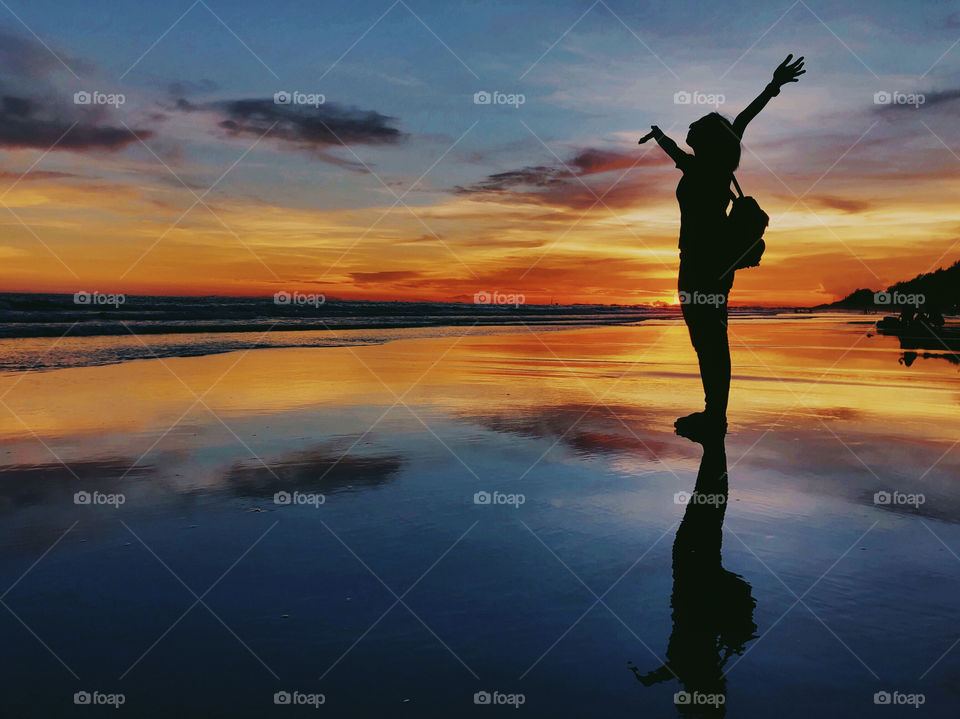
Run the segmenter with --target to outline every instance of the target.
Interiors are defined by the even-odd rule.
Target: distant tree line
[[[909,280],[898,282],[883,290],[858,289],[840,301],[820,307],[863,309],[902,309],[907,303],[908,299],[922,297],[923,301],[917,309],[934,310],[944,314],[957,314],[960,310],[960,259],[951,266],[928,273],[920,274]]]

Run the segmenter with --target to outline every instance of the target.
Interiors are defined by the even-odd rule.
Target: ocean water
[[[503,326],[532,325],[561,327],[629,323],[678,314],[675,310],[636,307],[574,306],[570,307],[458,303],[343,301],[320,296],[285,293],[284,301],[265,298],[131,296],[82,293],[83,299],[73,295],[0,293],[0,370],[22,371],[109,364],[139,359],[205,355],[257,348],[354,346],[380,343],[404,337],[441,337],[455,332],[456,327],[475,328],[482,333],[491,333]]]

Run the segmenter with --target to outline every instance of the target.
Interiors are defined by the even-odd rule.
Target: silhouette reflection
[[[918,357],[925,359],[943,359],[955,365],[960,365],[960,354],[933,353],[929,352],[918,353],[914,351],[906,351],[897,362],[906,367],[911,367]]]
[[[746,643],[757,636],[753,613],[756,603],[749,584],[740,576],[723,568],[721,556],[722,530],[728,494],[727,464],[723,437],[704,441],[704,451],[693,494],[689,495],[683,519],[677,531],[673,547],[673,589],[671,599],[673,627],[666,652],[664,665],[643,675],[637,666],[630,666],[636,678],[646,686],[676,679],[680,685],[675,701],[679,714],[723,717],[726,713],[724,668],[731,656],[742,654]]]

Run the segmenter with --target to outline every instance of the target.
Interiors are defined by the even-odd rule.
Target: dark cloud
[[[346,144],[364,144],[373,145],[396,144],[407,136],[391,124],[396,119],[371,110],[344,107],[334,103],[327,103],[317,106],[275,103],[272,98],[228,100],[196,104],[182,97],[176,100],[175,109],[186,112],[201,111],[213,112],[220,117],[219,126],[233,136],[269,137],[287,143],[293,148],[321,150]]]
[[[564,183],[568,180],[618,169],[625,170],[634,166],[659,164],[663,162],[651,162],[645,158],[638,162],[638,157],[622,153],[589,148],[581,151],[565,162],[549,166],[543,165],[529,166],[519,169],[491,175],[481,182],[466,188],[458,188],[459,191],[498,191],[521,186],[536,187],[549,187]]]
[[[662,165],[665,161],[658,155],[642,156],[587,147],[565,161],[550,165],[534,165],[491,175],[474,185],[453,187],[453,193],[477,195],[479,199],[508,199],[512,201],[585,209],[599,203],[598,197],[608,206],[628,206],[635,201],[638,193],[653,190],[654,186],[644,181],[623,178],[627,171],[635,167]],[[606,182],[589,182],[587,177],[619,171]]]
[[[495,174],[489,176],[484,180],[468,187],[457,187],[457,192],[498,192],[524,186],[540,188],[549,187],[553,185],[563,184],[565,179],[573,177],[572,173],[564,169],[546,166],[528,166],[523,168]]]
[[[392,125],[395,118],[370,110],[344,107],[334,103],[325,103],[318,106],[275,103],[272,98],[227,100],[198,103],[181,96],[164,108],[168,112],[204,112],[212,115],[220,128],[233,138],[238,136],[273,139],[288,149],[310,152],[313,158],[356,172],[367,173],[369,168],[354,158],[338,156],[334,151],[342,145],[360,144],[373,145],[392,145],[402,141],[408,136]],[[165,114],[158,117],[166,120]]]
[[[56,144],[56,149],[77,151],[90,150],[118,150],[138,140],[126,128],[112,126],[103,122],[107,110],[99,108],[71,116],[71,111],[53,103],[47,103],[32,98],[3,94],[0,98],[0,147],[13,148],[37,148],[46,150]],[[134,129],[143,140],[153,136],[153,132],[146,129]]]
[[[960,88],[954,88],[940,91],[936,91],[929,93],[925,93],[925,106],[936,105],[955,100],[960,98]]]
[[[61,71],[69,75],[70,70],[80,75],[91,73],[94,69],[92,64],[75,58],[68,57],[61,51],[57,51],[57,56],[38,42],[25,36],[6,31],[0,29],[0,67],[6,75],[28,80],[33,80],[45,77],[54,72]]]
[[[46,150],[56,145],[53,149],[78,151],[95,150],[117,151],[137,140],[114,116],[117,110],[111,107],[74,104],[76,78],[71,72],[87,76],[95,74],[98,69],[89,62],[70,57],[58,49],[50,49],[31,37],[0,30],[0,148],[34,148]],[[144,140],[153,134],[150,130],[136,129]]]
[[[37,170],[29,172],[25,174],[14,171],[0,170],[0,180],[11,180],[20,182],[64,179],[82,177],[73,173],[54,171],[43,171]]]
[[[640,155],[636,153],[625,153],[589,148],[580,152],[569,160],[566,164],[572,168],[576,168],[578,176],[596,174],[616,170],[627,170],[634,167],[643,166],[657,166],[665,163],[659,155]]]
[[[847,213],[858,213],[866,211],[872,206],[869,201],[849,199],[832,196],[819,196],[811,198],[817,205],[828,208],[840,210]]]
[[[392,144],[401,140],[404,134],[390,125],[392,118],[371,110],[366,111],[350,108],[343,108],[332,103],[314,107],[277,104],[271,99],[254,99],[229,101],[221,104],[227,116],[219,125],[231,134],[245,134],[259,137],[269,130],[271,136],[302,147],[327,146],[345,144]]]
[[[876,107],[876,112],[885,112],[924,109],[941,106],[954,101],[960,99],[960,88],[951,88],[949,89],[926,92],[917,91],[901,92],[902,95],[908,95],[923,96],[923,102],[917,106],[917,104],[909,102],[893,102],[886,104],[881,104]]]

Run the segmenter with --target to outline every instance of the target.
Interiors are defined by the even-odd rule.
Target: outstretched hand
[[[660,134],[662,134],[660,128],[655,125],[651,125],[651,132],[644,136],[639,140],[638,144],[643,144],[648,141],[656,138]]]
[[[792,54],[788,54],[784,61],[776,68],[773,74],[773,82],[778,88],[787,83],[792,82],[797,82],[800,75],[804,74],[805,70],[803,69],[804,59],[803,55],[791,63],[793,57]]]

